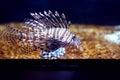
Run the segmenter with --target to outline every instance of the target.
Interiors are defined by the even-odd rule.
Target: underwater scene
[[[81,44],[77,47],[65,47],[66,49],[66,53],[65,51],[64,55],[60,56],[59,59],[119,59],[120,57],[120,33],[119,31],[120,27],[118,26],[114,27],[108,26],[102,26],[86,25],[72,24],[70,27],[70,31],[76,34],[77,37],[81,40]],[[5,39],[0,38],[0,59],[41,59],[40,53],[41,51],[42,50],[38,48],[38,49],[34,51],[33,48],[34,47],[22,47],[19,45],[22,45],[21,41],[17,42],[15,42],[14,46],[13,43],[11,41],[12,38],[13,40],[14,43],[14,37],[17,41],[17,37],[16,37],[14,32],[7,32],[8,34]],[[12,23],[4,24],[0,25],[0,32],[1,32],[0,36],[2,36],[3,32],[8,24],[12,26],[12,27],[17,29],[17,28],[21,27],[23,23],[14,22]],[[10,37],[9,34],[11,34],[13,35],[13,37],[10,35]],[[42,44],[41,47],[43,47]],[[22,50],[23,49],[25,50]]]
[[[119,10],[120,4],[119,6],[120,1],[103,0],[97,1],[99,0],[90,0],[92,1],[87,0],[65,1],[57,1],[41,0],[31,1],[27,0],[15,1],[2,0],[0,4],[0,10],[2,11],[0,14],[0,59],[120,59],[120,15],[119,17],[120,12]],[[3,5],[8,5],[6,6]]]

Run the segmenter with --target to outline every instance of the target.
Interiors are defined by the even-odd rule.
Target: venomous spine
[[[20,27],[22,28],[16,29],[10,26],[6,26],[6,29],[2,31],[0,37],[13,45],[19,42],[21,42],[22,43],[21,48],[24,51],[26,51],[26,53],[30,53],[32,51],[36,51],[34,50],[40,49],[42,50],[41,55],[40,53],[41,58],[45,59],[49,59],[60,58],[65,52],[65,47],[68,46],[74,46],[78,47],[81,43],[81,40],[78,38],[77,38],[75,34],[71,33],[69,29],[70,25],[70,21],[68,21],[66,20],[66,16],[63,14],[60,15],[56,10],[55,13],[53,13],[49,10],[48,12],[44,11],[43,13],[39,12],[40,13],[30,13],[31,15],[34,19],[25,19],[24,25]],[[43,47],[41,49],[41,46],[45,46]]]

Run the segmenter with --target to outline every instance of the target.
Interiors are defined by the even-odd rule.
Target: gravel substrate
[[[82,41],[82,43],[77,50],[77,48],[65,48],[67,49],[65,54],[60,58],[62,59],[120,59],[120,44],[118,44],[111,42],[110,41],[105,39],[105,35],[111,34],[115,32],[116,28],[115,30],[114,27],[106,26],[101,26],[87,25],[83,25],[75,24],[70,26],[72,27],[70,28],[72,32],[77,34],[77,35]],[[19,48],[20,43],[19,43],[15,45],[6,44],[6,42],[2,40],[0,40],[0,59],[40,59],[39,55],[40,51],[40,50],[30,52],[32,53],[27,54],[20,51],[20,46]],[[18,28],[21,26],[21,23],[11,23],[9,24],[13,26],[13,27]],[[5,24],[1,25],[0,26],[0,31],[2,31],[5,25]]]

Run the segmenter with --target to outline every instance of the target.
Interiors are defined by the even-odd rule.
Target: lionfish
[[[71,22],[66,20],[66,17],[64,13],[63,13],[60,15],[56,10],[55,13],[54,13],[49,10],[48,12],[44,11],[43,13],[39,12],[40,13],[30,13],[31,16],[34,17],[34,21],[33,19],[25,19],[25,21],[23,25],[18,29],[13,28],[15,27],[7,26],[8,27],[4,30],[3,30],[0,36],[1,38],[5,39],[9,42],[13,44],[15,44],[19,42],[20,42],[23,44],[19,47],[21,47],[21,50],[27,53],[29,53],[38,49],[42,50],[41,54],[40,52],[40,57],[43,59],[54,59],[59,58],[64,55],[65,51],[65,47],[67,46],[71,47],[72,46],[78,47],[81,43],[81,40],[78,38],[77,38],[75,34],[71,33],[69,29]]]

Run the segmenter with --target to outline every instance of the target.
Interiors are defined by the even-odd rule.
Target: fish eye
[[[72,39],[75,39],[76,37],[75,33],[72,37]]]

